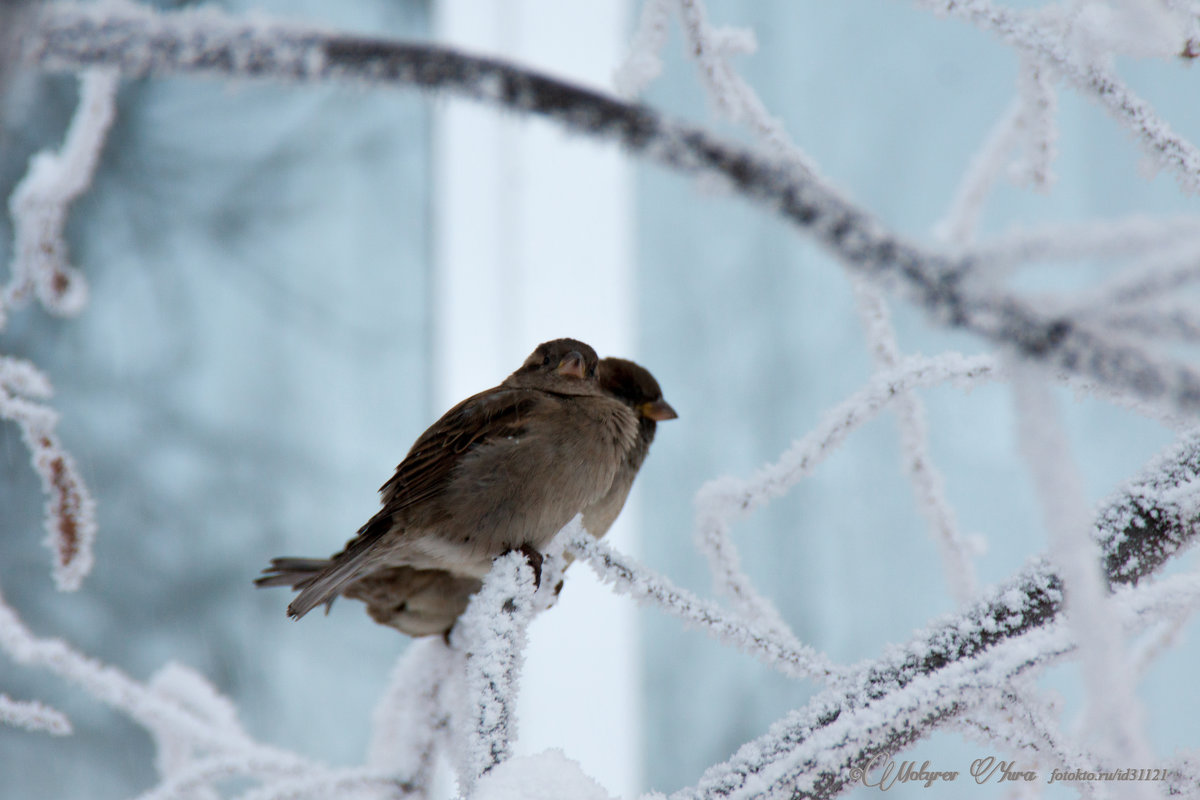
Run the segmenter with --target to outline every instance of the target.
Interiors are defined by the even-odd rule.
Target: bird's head
[[[598,372],[599,382],[602,389],[628,405],[651,430],[657,422],[678,418],[674,408],[664,400],[662,391],[657,381],[649,371],[634,362],[624,359],[609,357],[599,363]]]
[[[564,338],[541,343],[518,369],[504,382],[508,385],[541,389],[566,394],[598,394],[597,374],[599,359],[594,349],[585,343],[574,339]]]

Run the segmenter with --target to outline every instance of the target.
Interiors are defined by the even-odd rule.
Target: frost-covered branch
[[[1050,538],[1050,556],[1064,585],[1065,608],[1063,614],[1080,651],[1089,720],[1103,735],[1100,754],[1109,758],[1125,757],[1139,763],[1148,763],[1150,751],[1142,736],[1143,711],[1134,694],[1133,677],[1122,650],[1122,642],[1111,624],[1111,614],[1096,544],[1089,536],[1088,510],[1082,485],[1046,379],[1031,368],[1014,365],[1012,371],[1019,443],[1043,511]]]
[[[813,162],[789,137],[781,121],[772,115],[752,87],[739,75],[730,62],[732,57],[753,52],[758,47],[753,32],[749,30],[713,27],[709,22],[707,11],[702,0],[676,0],[688,48],[700,70],[701,80],[710,99],[723,115],[734,122],[745,124],[769,153],[776,155],[801,174],[815,177],[817,171]]]
[[[876,373],[867,385],[828,413],[815,429],[792,445],[777,462],[761,469],[747,481],[726,477],[706,483],[696,494],[696,539],[701,550],[706,556],[718,590],[729,598],[743,615],[777,631],[787,632],[788,628],[771,603],[759,595],[744,573],[730,534],[734,522],[786,492],[806,477],[852,433],[894,402],[903,402],[908,393],[921,387],[952,381],[969,382],[997,378],[995,361],[986,356],[966,357],[954,353],[928,359],[918,356],[896,361],[893,368]],[[957,589],[970,596],[973,583],[968,570]],[[965,544],[952,532],[949,547],[965,549]],[[935,503],[938,490],[935,483],[933,496]]]
[[[751,53],[757,47],[752,32],[712,27],[703,0],[677,0],[676,4],[687,43],[687,49],[697,64],[707,94],[716,110],[731,121],[745,124],[768,151],[777,155],[803,175],[815,176],[817,171],[806,154],[791,140],[781,122],[769,113],[754,89],[735,71],[729,59],[734,55]],[[949,504],[941,488],[941,477],[929,455],[923,404],[911,391],[899,387],[899,398],[895,406],[905,454],[905,464],[920,506],[942,548],[954,595],[963,602],[974,593],[973,569]],[[745,616],[755,620],[793,642],[794,636],[773,604],[758,593],[742,570],[736,548],[719,524],[707,524],[703,518],[697,529],[697,544],[707,557],[718,589],[729,596]],[[853,281],[856,301],[877,370],[888,373],[898,368],[901,353],[884,298],[878,288],[857,276]],[[639,47],[626,63],[658,56],[646,48],[663,46],[666,8],[659,0],[647,0],[635,40]]]
[[[1125,218],[1056,225],[1028,230],[1018,230],[980,243],[975,252],[980,262],[988,264],[990,269],[997,265],[1010,267],[1042,261],[1065,261],[1088,258],[1109,259],[1130,257],[1153,258],[1159,253],[1194,252],[1200,250],[1200,218],[1193,216],[1158,218],[1133,215]]]
[[[772,498],[781,496],[808,475],[856,429],[872,419],[905,391],[946,382],[970,385],[978,381],[998,378],[998,371],[995,360],[987,356],[965,357],[955,353],[936,357],[908,357],[899,362],[896,369],[875,374],[865,387],[831,410],[809,434],[794,443],[775,463],[765,466],[748,479],[725,477],[711,481],[700,489],[696,496],[697,516],[701,535],[710,542],[705,549],[723,549],[731,525],[737,519],[762,506]]]
[[[411,644],[397,663],[389,680],[388,687],[375,711],[372,737],[367,756],[367,766],[407,777],[414,798],[425,798],[431,781],[439,747],[444,746],[448,738],[451,721],[445,696],[446,675],[462,667],[458,654],[437,637],[429,637]]]
[[[671,11],[677,0],[645,0],[628,52],[614,73],[613,82],[617,93],[627,99],[635,98],[662,72],[662,61],[659,54],[667,38]]]
[[[13,611],[0,597],[0,650],[19,664],[46,671],[80,687],[87,694],[134,720],[152,734],[157,746],[160,783],[143,795],[142,800],[190,800],[221,782],[236,778],[255,778],[261,785],[242,796],[248,800],[321,797],[353,789],[379,797],[402,798],[412,793],[413,787],[393,774],[365,768],[332,769],[292,753],[252,741],[240,725],[232,705],[195,672],[177,665],[168,665],[145,685],[118,670],[81,654],[60,640],[37,638]],[[61,724],[54,712],[47,709],[46,723],[53,728]]]
[[[947,662],[876,695],[859,697],[849,706],[837,687],[825,691],[806,706],[777,722],[767,733],[743,746],[726,762],[708,769],[697,785],[675,792],[669,800],[770,800],[786,798],[830,799],[860,780],[874,759],[899,752],[946,723],[995,710],[996,692],[1014,700],[1016,708],[1005,710],[1005,731],[985,731],[1006,743],[1018,742],[1034,747],[1041,756],[1069,757],[1053,763],[1078,768],[1098,761],[1065,741],[1048,721],[1016,688],[1022,679],[1076,651],[1077,647],[1062,619],[1052,619],[970,654]],[[1147,615],[1174,614],[1179,606],[1194,608],[1200,598],[1200,580],[1189,576],[1122,588],[1112,623],[1127,630],[1140,626]],[[1172,785],[1186,785],[1186,775],[1172,775]],[[929,638],[916,647],[929,647]],[[867,663],[861,672],[875,668]]]
[[[1022,768],[1027,766],[1026,758],[1032,760],[1031,769],[1040,766],[1054,768],[1068,764],[1075,768],[1099,771],[1107,762],[1080,748],[1061,731],[1054,717],[1060,709],[1035,697],[1032,686],[1022,686],[1019,680],[993,690],[993,700],[959,718],[954,725],[970,737],[992,746],[1006,749],[1015,759],[1019,753],[1024,758],[1019,762]],[[1102,788],[1098,781],[1081,781],[1074,786],[1085,800],[1096,797],[1095,788]]]
[[[964,604],[976,594],[976,581],[971,545],[960,531],[956,516],[946,495],[943,476],[932,460],[929,444],[929,434],[924,405],[912,388],[900,388],[895,391],[895,412],[898,423],[903,455],[903,465],[913,487],[918,508],[929,525],[942,557],[943,569],[953,597]],[[861,280],[855,280],[853,287],[860,320],[866,333],[877,372],[891,374],[903,364],[903,358],[886,302],[876,287]]]
[[[32,731],[41,731],[57,735],[69,735],[72,731],[69,719],[59,711],[36,701],[18,701],[0,693],[0,724],[15,726]]]
[[[0,329],[4,326],[7,310],[24,302],[34,293],[46,309],[61,316],[77,314],[86,303],[87,289],[82,274],[68,263],[64,232],[69,207],[90,185],[109,128],[114,116],[119,73],[111,68],[89,69],[81,75],[79,104],[59,153],[43,152],[32,158],[26,177],[18,184],[9,201],[14,227],[14,240],[10,282],[0,290]]]
[[[604,582],[610,584],[616,592],[628,595],[639,602],[656,606],[674,616],[705,631],[720,641],[736,646],[785,674],[795,677],[813,677],[827,681],[835,672],[835,668],[824,656],[788,637],[781,637],[776,630],[758,626],[751,621],[740,619],[674,585],[666,579],[583,532],[576,532],[567,540],[567,547],[574,556],[587,562]]]
[[[1057,126],[1054,119],[1057,106],[1055,91],[1045,70],[1036,59],[1026,57],[1022,62],[1018,81],[1020,102],[1019,125],[1024,135],[1024,144],[1022,156],[1014,166],[1014,176],[1017,183],[1026,183],[1039,192],[1049,192],[1054,180],[1052,166],[1056,153]]]
[[[40,402],[49,398],[53,391],[48,379],[30,363],[0,355],[0,418],[15,422],[19,427],[47,497],[45,513],[46,544],[54,555],[53,575],[59,590],[76,591],[93,565],[93,543],[97,527],[94,502],[70,454],[63,449],[55,431],[58,420],[57,412]]]
[[[528,626],[535,612],[533,571],[522,552],[514,551],[497,558],[481,589],[474,595],[455,628],[454,642],[465,650],[466,677],[464,683],[467,694],[463,701],[467,706],[463,732],[466,738],[459,778],[464,796],[470,796],[475,781],[509,758],[516,735],[516,704]]]
[[[1089,98],[1097,102],[1140,140],[1144,150],[1157,164],[1173,170],[1180,186],[1190,194],[1200,190],[1200,151],[1159,117],[1151,106],[1096,60],[1079,55],[1082,48],[1068,44],[1066,32],[1049,23],[1035,12],[1025,12],[996,5],[988,0],[918,0],[917,5],[940,13],[965,19],[994,34],[1054,71]]]
[[[1063,608],[1062,583],[1051,563],[1043,559],[1034,561],[1021,574],[966,611],[934,622],[903,646],[892,648],[886,656],[838,676],[836,682],[807,706],[777,723],[768,733],[744,746],[731,760],[710,769],[701,783],[704,793],[684,792],[679,797],[733,796],[738,786],[758,785],[762,776],[776,774],[780,763],[795,764],[802,748],[809,748],[843,717],[894,695],[904,698],[910,685],[976,659],[995,647],[1027,635],[1050,636],[1047,632]],[[1092,533],[1100,543],[1109,583],[1134,585],[1154,572],[1195,538],[1200,509],[1176,490],[1200,478],[1200,434],[1194,434],[1151,462],[1141,478],[1131,483],[1098,514]],[[848,768],[861,764],[884,749],[906,745],[965,709],[952,701],[931,711],[926,705],[919,708],[922,717],[893,735],[870,740],[843,764]],[[1060,653],[1065,645],[1049,642],[1034,651],[1044,654]]]
[[[936,674],[923,675],[907,684],[855,708],[833,714],[818,727],[807,725],[808,710],[797,711],[778,722],[763,736],[744,745],[728,762],[710,768],[696,785],[672,794],[670,800],[782,800],[786,798],[830,799],[863,779],[863,772],[875,758],[897,753],[928,734],[935,728],[986,701],[994,688],[1071,650],[1058,629],[1040,629],[1006,642],[994,652],[949,664]],[[823,694],[810,703],[810,707],[828,702]]]
[[[972,243],[987,198],[996,183],[1004,173],[1010,153],[1016,147],[1019,137],[1022,105],[1019,99],[1012,102],[994,125],[963,174],[950,205],[943,217],[934,227],[934,236],[955,248],[963,248]]]
[[[738,193],[782,215],[860,275],[900,289],[940,324],[965,329],[1056,369],[1088,377],[1118,390],[1190,413],[1200,411],[1200,371],[1126,343],[1113,341],[1060,315],[1047,315],[1014,295],[966,285],[972,262],[919,247],[890,231],[827,184],[778,159],[723,140],[697,126],[668,119],[647,107],[635,105],[494,59],[473,57],[445,47],[365,38],[264,23],[246,23],[210,10],[157,15],[147,9],[51,5],[25,43],[25,61],[48,70],[77,70],[95,66],[114,67],[129,75],[182,74],[303,81],[340,80],[384,86],[410,86],[446,92],[550,119],[577,133],[619,142],[631,152],[683,173],[716,177]]]

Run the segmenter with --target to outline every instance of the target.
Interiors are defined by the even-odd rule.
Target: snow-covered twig
[[[1149,763],[1150,750],[1142,735],[1143,713],[1133,691],[1133,678],[1123,652],[1119,636],[1113,628],[1096,545],[1089,537],[1088,511],[1083,489],[1045,377],[1031,368],[1015,364],[1012,368],[1020,449],[1026,461],[1045,518],[1050,540],[1050,556],[1064,584],[1066,620],[1081,653],[1090,720],[1104,738],[1100,743],[1100,755],[1110,758],[1125,757],[1137,763]]]
[[[375,710],[373,729],[367,757],[368,766],[405,776],[415,798],[424,798],[431,782],[439,746],[446,739],[451,720],[443,697],[445,678],[452,670],[461,668],[460,658],[439,637],[428,637],[409,646],[394,668],[386,692]]]
[[[1049,562],[1043,559],[1032,562],[1021,574],[963,612],[934,622],[903,646],[891,648],[885,656],[838,675],[835,683],[803,708],[777,723],[767,734],[745,745],[733,759],[711,768],[700,785],[710,794],[684,793],[679,797],[723,796],[715,788],[758,782],[757,773],[808,743],[847,714],[907,689],[911,684],[978,657],[993,648],[1032,633],[1043,637],[1062,610],[1062,583]],[[1107,576],[1112,584],[1133,584],[1153,573],[1195,537],[1200,514],[1194,505],[1172,496],[1172,489],[1200,478],[1200,432],[1175,445],[1148,465],[1141,478],[1128,485],[1098,514],[1093,534],[1101,542]],[[891,745],[908,744],[938,723],[965,710],[952,703],[925,717],[921,725],[904,729],[886,741]],[[855,755],[864,761],[881,751],[868,749]],[[1066,645],[1041,648],[1043,655]],[[859,763],[850,758],[843,765]]]
[[[742,615],[784,635],[791,636],[774,605],[760,596],[741,569],[736,549],[729,535],[734,522],[775,497],[779,497],[807,476],[856,429],[873,418],[886,407],[919,387],[945,382],[971,382],[997,378],[994,360],[989,357],[967,358],[957,354],[947,354],[936,358],[912,357],[897,361],[893,369],[876,373],[864,388],[827,413],[815,429],[792,445],[775,463],[762,468],[748,480],[726,477],[710,481],[695,496],[698,547],[707,557],[718,591],[730,598]],[[956,588],[958,592],[973,593],[973,583],[968,562],[963,580]],[[966,547],[955,534],[952,547]]]
[[[454,630],[453,642],[465,651],[467,720],[463,721],[466,742],[459,777],[463,796],[470,796],[475,781],[511,756],[511,749],[516,737],[516,704],[528,626],[535,612],[533,571],[522,552],[514,551],[497,558],[480,591],[473,596]]]
[[[0,648],[18,663],[42,668],[64,679],[77,684],[92,696],[118,709],[149,729],[171,730],[175,736],[213,749],[242,744],[225,729],[216,727],[176,701],[135,681],[120,671],[83,656],[61,641],[53,639],[39,639],[30,632],[10,607],[0,598]]]
[[[171,725],[150,723],[146,724],[156,746],[156,764],[162,783],[151,792],[151,796],[166,798],[197,796],[201,787],[213,781],[231,775],[210,771],[215,767],[204,753],[204,748],[188,737],[178,735]],[[239,723],[234,705],[219,694],[211,684],[195,671],[175,663],[168,663],[149,680],[149,689],[159,696],[173,701],[213,727],[218,734],[227,734],[230,741],[248,741],[249,737]],[[234,774],[271,773],[286,774],[296,767],[293,759],[267,759],[240,756],[231,760],[223,754],[215,759]],[[200,765],[208,763],[208,771]]]
[[[1121,391],[1189,413],[1200,411],[1200,371],[1078,326],[1071,318],[1044,314],[1014,295],[967,285],[971,262],[918,247],[892,232],[825,183],[785,162],[725,141],[696,126],[667,119],[653,111],[498,60],[470,56],[443,47],[325,33],[321,31],[241,22],[212,11],[156,15],[139,7],[117,10],[55,5],[46,11],[25,43],[25,61],[49,70],[76,70],[92,66],[118,67],[124,74],[193,74],[297,80],[343,80],[378,85],[407,85],[443,91],[548,118],[575,132],[616,141],[631,151],[676,170],[720,179],[740,194],[773,210],[812,236],[853,272],[900,289],[939,324],[965,329],[1053,368],[1088,377]]]
[[[33,731],[41,731],[57,735],[69,735],[72,731],[70,720],[61,712],[36,701],[18,701],[0,693],[0,724],[14,726]]]
[[[1032,766],[1023,760],[1019,767],[1037,768],[1040,764],[1054,768],[1069,764],[1075,769],[1100,770],[1106,762],[1091,753],[1081,749],[1060,730],[1054,718],[1059,709],[1035,696],[1031,681],[1016,681],[993,689],[994,699],[957,720],[955,726],[974,738],[992,746],[1003,748],[1013,755],[1015,765],[1018,754],[1033,761]],[[1100,782],[1082,780],[1072,785],[1084,800],[1092,800],[1103,787]]]
[[[781,637],[777,631],[757,626],[750,621],[736,618],[712,604],[698,598],[583,532],[577,532],[566,543],[573,556],[587,562],[604,582],[609,583],[615,591],[628,595],[640,602],[654,605],[689,624],[695,625],[721,641],[736,646],[785,674],[795,677],[812,677],[827,681],[835,672],[835,668],[828,660],[810,647],[800,644],[790,637]]]
[[[1109,329],[1133,336],[1160,339],[1172,339],[1189,343],[1200,342],[1200,315],[1194,302],[1171,302],[1150,308],[1112,313],[1097,319],[1096,324],[1103,325]]]
[[[1155,624],[1147,634],[1133,647],[1130,658],[1131,668],[1136,679],[1140,680],[1154,663],[1173,645],[1177,643],[1185,627],[1190,620],[1190,614],[1180,613]]]
[[[995,266],[1027,265],[1043,261],[1068,261],[1087,258],[1102,259],[1136,257],[1140,260],[1157,258],[1157,254],[1200,250],[1200,218],[1189,216],[1169,218],[1155,218],[1133,215],[1125,218],[1069,224],[1065,223],[1028,230],[1018,230],[979,243],[974,252],[980,263]]]
[[[964,172],[949,208],[934,228],[935,237],[956,248],[963,249],[972,242],[987,198],[995,184],[1003,174],[1010,153],[1016,147],[1019,136],[1022,105],[1019,99],[1009,105],[995,124]]]
[[[1019,126],[1024,136],[1023,151],[1020,159],[1014,166],[1015,182],[1028,184],[1037,191],[1048,192],[1054,183],[1052,164],[1056,155],[1057,130],[1054,117],[1057,106],[1056,95],[1046,71],[1035,58],[1026,57],[1022,61],[1019,80],[1020,114]]]
[[[1063,31],[1057,30],[1034,12],[1025,12],[996,5],[988,0],[917,0],[917,5],[940,13],[965,19],[994,34],[1053,70],[1077,88],[1087,97],[1096,101],[1139,139],[1145,151],[1157,164],[1173,170],[1180,187],[1191,194],[1200,189],[1200,151],[1159,117],[1149,104],[1139,97],[1111,72],[1093,60],[1084,58],[1067,43]]]
[[[368,798],[372,800],[407,800],[411,797],[412,787],[389,774],[354,768],[324,770],[284,780],[275,781],[239,795],[237,800],[325,800],[332,797]]]
[[[748,479],[726,477],[710,481],[697,494],[696,503],[705,526],[727,525],[733,520],[760,507],[771,498],[780,496],[805,477],[841,444],[850,433],[873,418],[904,391],[947,382],[971,385],[978,381],[997,379],[999,374],[995,359],[985,356],[965,357],[955,352],[936,357],[911,356],[900,361],[896,369],[875,374],[864,387],[828,412],[814,429],[797,441],[774,463],[760,469]]]
[[[290,756],[280,758],[234,751],[214,756],[204,756],[196,759],[162,777],[157,785],[138,796],[135,800],[192,800],[199,798],[219,796],[212,789],[222,782],[251,777],[270,783],[293,780],[300,770],[298,757]],[[317,775],[305,772],[305,783],[321,779],[325,773]]]
[[[0,418],[14,421],[19,427],[47,497],[45,513],[46,544],[54,555],[53,579],[61,591],[77,590],[93,565],[93,543],[96,533],[95,504],[70,454],[63,449],[55,431],[58,420],[57,412],[37,401],[48,399],[53,392],[49,380],[31,364],[21,360],[0,356]]]
[[[661,73],[662,63],[659,53],[666,41],[671,9],[677,0],[645,0],[628,52],[614,73],[614,86],[619,95],[627,99],[635,98]]]
[[[763,145],[806,175],[817,174],[809,158],[788,136],[781,122],[771,115],[757,94],[732,67],[728,59],[737,52],[752,52],[755,45],[751,33],[713,29],[702,0],[677,0],[689,51],[700,68],[703,85],[714,106],[731,121],[745,123]],[[963,601],[974,592],[973,571],[941,485],[941,477],[930,459],[921,400],[903,388],[895,406],[906,457],[906,466],[920,505],[941,544],[955,596]],[[701,520],[697,530],[697,544],[707,557],[718,589],[732,598],[743,614],[776,631],[778,635],[794,640],[794,636],[772,603],[760,595],[742,571],[736,549],[720,525]],[[884,299],[877,288],[857,276],[853,281],[856,301],[877,369],[885,372],[897,369],[901,355]],[[649,0],[646,14],[656,1]]]
[[[1002,685],[1031,669],[1048,663],[1070,650],[1057,626],[1030,632],[983,656],[957,661],[853,709],[835,709],[827,705],[820,726],[808,725],[809,709],[795,712],[776,723],[765,735],[744,745],[729,761],[708,769],[696,785],[671,794],[670,800],[782,800],[786,798],[828,799],[859,783],[876,759],[887,759],[928,734],[937,727],[984,702],[997,685]],[[827,703],[822,694],[808,708]]]
[[[807,707],[785,716],[764,735],[744,745],[728,761],[708,769],[697,785],[675,792],[669,800],[832,798],[858,780],[874,759],[896,753],[953,719],[995,707],[989,697],[998,691],[1012,695],[1014,680],[1055,662],[1077,649],[1063,620],[1044,620],[1022,632],[1004,636],[991,647],[943,662],[881,692],[858,694],[850,704],[835,686],[815,697]],[[1123,588],[1112,622],[1128,630],[1140,625],[1144,615],[1178,604],[1194,605],[1200,594],[1200,582],[1190,575],[1184,580],[1172,579]],[[1070,754],[1072,768],[1096,762],[1092,757],[1063,743],[1048,721],[1026,707],[1015,709],[1027,717],[1013,722],[1027,729],[1016,737],[1050,755]],[[931,640],[923,636],[904,650],[930,650]],[[863,677],[876,669],[879,662],[865,664],[857,673]],[[1130,759],[1126,753],[1103,761],[1106,766]]]
[[[79,105],[68,129],[60,152],[41,152],[31,160],[28,173],[11,195],[9,203],[14,225],[14,239],[10,283],[0,291],[0,328],[4,326],[6,310],[25,302],[33,292],[45,308],[55,314],[70,315],[78,313],[86,303],[87,289],[81,273],[69,265],[64,233],[69,206],[90,184],[115,111],[115,99],[120,77],[118,71],[110,68],[89,69],[81,75]]]
[[[711,101],[722,114],[733,122],[746,124],[768,151],[786,162],[801,174],[811,176],[818,174],[814,163],[789,137],[781,121],[770,113],[755,91],[729,63],[732,56],[752,53],[758,47],[752,31],[724,28],[715,28],[709,23],[707,11],[702,0],[676,0],[688,48],[700,70],[701,80]]]
[[[381,797],[404,797],[414,789],[395,774],[360,768],[335,770],[289,752],[250,740],[235,719],[231,705],[196,674],[177,665],[166,668],[148,685],[137,682],[119,670],[82,655],[61,640],[36,638],[0,597],[0,649],[18,663],[42,669],[82,688],[87,694],[122,713],[152,732],[159,746],[159,764],[164,773],[162,782],[143,796],[157,800],[189,800],[217,782],[236,777],[256,778],[261,785],[244,796],[249,800],[320,797],[342,790],[360,790]]]
[[[1143,259],[1138,266],[1128,270],[1092,289],[1081,292],[1070,300],[1071,308],[1076,309],[1081,317],[1088,320],[1105,320],[1114,316],[1150,311],[1149,304],[1172,299],[1180,292],[1200,281],[1200,246],[1195,242],[1191,242],[1170,253],[1163,253],[1160,257]]]
[[[957,519],[946,495],[943,476],[934,463],[930,454],[928,428],[923,404],[912,388],[896,390],[894,406],[900,433],[905,470],[914,489],[918,508],[928,523],[941,553],[944,572],[953,597],[960,603],[965,603],[976,594],[976,580],[971,547],[959,529]],[[854,280],[853,287],[861,322],[866,333],[877,372],[891,374],[904,363],[886,303],[876,287],[861,280]]]

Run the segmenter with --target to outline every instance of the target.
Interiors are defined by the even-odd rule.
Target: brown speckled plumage
[[[498,386],[460,402],[420,436],[391,479],[382,488],[382,509],[330,560],[276,559],[257,582],[260,586],[289,585],[300,590],[287,611],[296,618],[341,594],[365,600],[374,619],[387,624],[399,613],[420,617],[412,635],[437,632],[416,609],[460,596],[467,583],[476,587],[497,555],[527,545],[539,550],[575,515],[605,495],[638,437],[638,419],[633,409],[601,390],[597,377],[598,359],[590,346],[576,340],[561,339],[541,344],[517,371]],[[421,575],[430,571],[443,571],[445,578]],[[386,587],[394,584],[398,590],[389,596]]]

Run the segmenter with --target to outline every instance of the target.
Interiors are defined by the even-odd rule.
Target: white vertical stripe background
[[[584,340],[604,355],[636,356],[633,268],[632,173],[616,150],[570,138],[549,125],[459,101],[438,101],[433,130],[434,254],[433,309],[434,397],[438,413],[462,398],[498,382],[540,342],[565,335]],[[560,603],[534,623],[523,675],[517,755],[559,747],[615,795],[629,797],[640,789],[638,693],[635,620],[632,606],[603,589],[585,566],[571,568]],[[565,3],[552,0],[438,0],[435,4],[435,33],[441,43],[512,59],[583,84],[609,89],[627,37],[627,2]],[[629,507],[609,535],[621,548],[632,549],[634,534]]]

